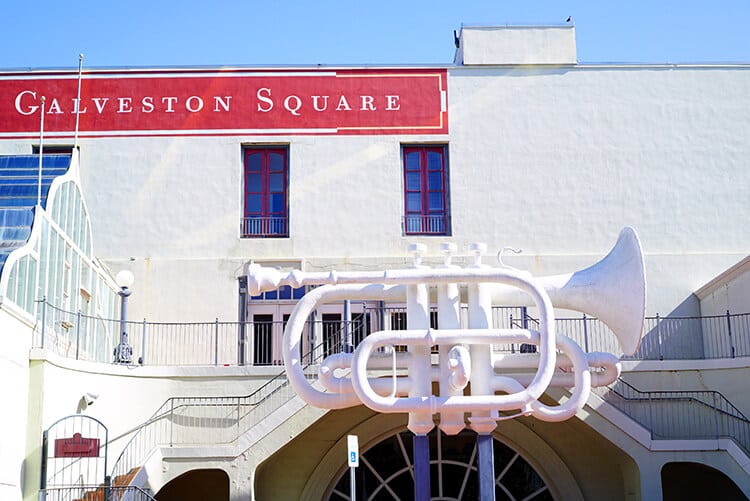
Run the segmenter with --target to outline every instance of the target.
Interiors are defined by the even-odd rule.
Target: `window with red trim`
[[[404,146],[402,150],[403,154],[404,189],[404,212],[403,229],[405,235],[450,235],[449,207],[447,171],[447,146]]]
[[[244,149],[244,213],[241,225],[241,236],[258,238],[269,237],[288,237],[288,149],[281,147],[253,147]]]

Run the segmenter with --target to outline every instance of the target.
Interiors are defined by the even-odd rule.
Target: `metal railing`
[[[624,355],[613,331],[605,324],[598,319],[584,314],[580,317],[557,318],[555,324],[556,332],[572,339],[582,347],[585,352],[607,352],[619,355],[622,360],[695,360],[746,357],[750,356],[750,313],[732,314],[728,310],[725,315],[690,317],[662,317],[658,315],[645,318],[642,338],[638,349],[634,355]],[[537,324],[537,320],[527,315],[526,319],[531,329]],[[514,318],[512,322],[513,327],[520,328],[522,324],[522,318]]]
[[[406,235],[447,235],[449,230],[446,215],[409,215],[403,217],[402,224],[403,233]]]
[[[711,439],[728,438],[736,441],[750,456],[750,422],[746,416],[719,392],[707,390],[693,391],[641,391],[619,378],[613,385],[594,389],[603,399],[629,416],[644,427],[649,430],[653,439]]]
[[[90,485],[107,480],[108,430],[102,422],[88,415],[76,414],[59,419],[42,432],[42,454],[40,483],[41,489],[47,489],[77,485]]]
[[[275,217],[254,217],[242,218],[240,231],[242,237],[284,237],[288,236],[288,220],[286,216],[277,216]]]
[[[114,501],[157,501],[148,491],[136,486],[111,486],[80,485],[76,486],[55,487],[41,490],[39,499],[43,501],[66,501],[89,500]]]
[[[235,365],[242,359],[253,365],[281,365],[280,343],[285,322],[225,322],[217,320],[195,323],[150,322],[145,320],[126,322],[134,361],[148,365]],[[596,318],[583,315],[579,317],[557,318],[555,324],[556,331],[572,339],[587,352],[603,351],[620,355],[623,360],[693,360],[744,357],[750,356],[750,313],[732,314],[728,310],[725,315],[694,317],[646,317],[644,325],[644,334],[639,348],[634,355],[623,355],[615,335],[605,324]],[[120,321],[67,311],[42,300],[41,316],[34,329],[33,346],[43,348],[65,357],[108,363],[113,362],[113,349],[119,341]],[[388,330],[405,326],[405,309],[387,307],[383,309],[368,309],[366,325],[359,318],[352,321],[355,338],[376,330],[381,325]],[[525,313],[523,308],[493,307],[493,325],[497,328],[520,328],[526,325],[534,329],[536,320]],[[310,329],[317,329],[320,341],[330,343],[330,321],[310,321]],[[520,345],[494,345],[495,352],[520,351]],[[309,343],[309,336],[303,336],[304,342]],[[346,322],[342,320],[336,325],[345,326]],[[462,313],[463,327],[467,315]]]

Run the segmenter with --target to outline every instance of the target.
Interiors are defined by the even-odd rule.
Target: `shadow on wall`
[[[727,312],[721,315],[701,316],[699,300],[696,296],[692,295],[666,316],[647,317],[644,327],[645,334],[635,356],[623,358],[646,360],[693,360],[746,357],[750,356],[750,312]]]
[[[650,360],[679,359],[705,359],[703,336],[702,320],[700,316],[700,304],[698,299],[695,295],[691,294],[674,309],[664,317],[658,314],[656,318],[650,317],[646,319],[644,326],[644,334],[638,352],[631,358]]]
[[[663,501],[671,501],[696,499],[746,500],[748,499],[734,482],[722,472],[704,464],[685,462],[666,463],[661,470]]]

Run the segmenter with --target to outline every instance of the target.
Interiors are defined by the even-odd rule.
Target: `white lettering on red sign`
[[[68,112],[72,114],[86,114],[88,109],[85,102],[89,101],[94,104],[97,114],[104,114],[108,109],[110,101],[116,101],[115,113],[130,113],[135,110],[132,97],[93,97],[83,101],[83,108],[79,103],[77,98],[71,99],[72,103]],[[186,98],[182,104],[177,96],[168,96],[157,98],[157,102],[162,105],[159,110],[166,113],[174,113],[177,105],[182,105],[187,112],[196,113],[202,111],[205,105],[202,97],[194,95]],[[40,98],[36,92],[31,90],[25,90],[18,93],[15,99],[15,109],[18,114],[26,116],[35,114],[39,109]],[[232,96],[214,96],[214,112],[229,112]],[[140,106],[139,110],[143,113],[151,113],[155,111],[154,96],[145,96],[140,101]],[[45,114],[65,114],[58,99],[53,97]]]

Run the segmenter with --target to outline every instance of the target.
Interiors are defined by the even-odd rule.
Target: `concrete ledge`
[[[227,377],[260,378],[268,379],[276,376],[284,371],[284,366],[243,366],[203,365],[189,366],[130,365],[108,364],[97,362],[78,360],[58,355],[51,351],[39,348],[31,348],[29,355],[31,361],[44,361],[61,368],[87,373],[150,378],[166,378],[173,377],[186,378]]]

